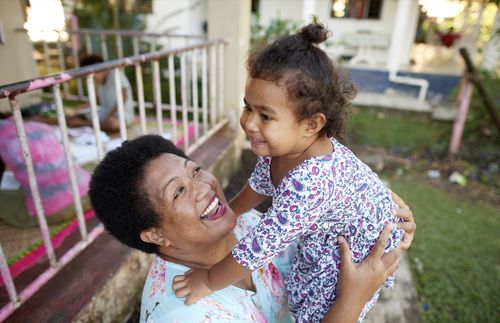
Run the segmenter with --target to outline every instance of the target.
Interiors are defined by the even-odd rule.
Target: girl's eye
[[[193,172],[193,177],[195,177],[201,170],[201,166],[200,168],[199,166],[195,168]]]
[[[250,112],[251,110],[251,109],[248,105],[244,105],[246,106],[243,106],[243,110],[246,111]]]
[[[174,200],[178,198],[182,193],[185,189],[185,187],[181,186],[175,191],[174,196]]]
[[[267,121],[271,120],[271,119],[268,115],[262,114],[260,116],[262,120]]]

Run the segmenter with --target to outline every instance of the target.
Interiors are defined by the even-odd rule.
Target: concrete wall
[[[6,39],[5,43],[0,44],[0,85],[3,85],[37,77],[36,65],[33,56],[33,47],[26,33],[16,31],[17,28],[22,28],[25,21],[25,14],[24,1],[18,0],[11,0],[7,1],[3,0],[0,3],[0,23],[2,24]],[[31,93],[18,96],[21,106],[32,104],[40,101],[38,92]],[[10,109],[7,99],[0,99],[0,111],[4,112]]]

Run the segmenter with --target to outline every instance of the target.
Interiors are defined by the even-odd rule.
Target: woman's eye
[[[178,198],[181,195],[185,188],[182,186],[180,187],[175,191],[174,196],[174,200]]]
[[[245,105],[244,107],[243,105],[243,110],[246,111],[250,112],[251,110],[251,108],[249,106]]]
[[[200,168],[199,166],[195,168],[193,172],[193,177],[195,177],[201,170],[201,166]]]
[[[271,119],[268,115],[262,114],[260,116],[262,120],[267,121],[271,120]]]

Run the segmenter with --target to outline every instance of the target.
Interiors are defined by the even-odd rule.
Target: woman
[[[209,268],[228,254],[238,239],[248,231],[250,226],[258,221],[255,213],[246,214],[238,218],[229,207],[217,179],[209,173],[202,170],[172,143],[159,136],[149,135],[127,141],[119,148],[109,153],[95,170],[90,185],[90,195],[95,211],[109,232],[122,242],[134,248],[156,255],[144,288],[141,309],[141,321],[169,322],[174,321],[194,322],[199,321],[265,321],[274,322],[291,320],[287,307],[286,292],[283,286],[283,273],[279,270],[286,270],[290,256],[286,253],[262,269],[247,276],[237,283],[215,293],[188,308],[172,291],[173,277],[193,268]],[[383,250],[390,231],[386,228],[371,255],[361,264],[352,264],[347,243],[342,240],[342,267],[338,299],[324,320],[333,322],[356,322],[364,304],[390,273],[396,269],[399,261],[399,250],[384,256]],[[405,248],[412,242],[414,229],[413,217],[407,209],[403,215],[410,222],[402,224],[408,231]],[[341,292],[349,289],[349,293]]]

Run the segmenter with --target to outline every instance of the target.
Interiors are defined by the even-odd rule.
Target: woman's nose
[[[211,185],[207,181],[203,180],[197,180],[194,188],[195,190],[195,198],[196,202],[200,202],[209,197],[213,194],[213,191]]]

